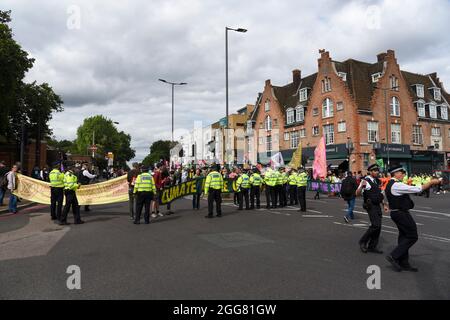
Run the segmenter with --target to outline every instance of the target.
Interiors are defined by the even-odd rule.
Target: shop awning
[[[327,160],[327,166],[334,169],[334,168],[338,168],[344,161],[347,161],[347,159],[329,159],[331,160]],[[307,169],[312,169],[314,160],[309,159],[306,164],[305,167]]]

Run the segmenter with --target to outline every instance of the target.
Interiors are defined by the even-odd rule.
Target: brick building
[[[330,166],[344,170],[360,171],[378,159],[383,159],[384,163],[404,165],[410,172],[429,172],[435,169],[444,169],[448,166],[445,154],[450,154],[450,123],[448,116],[450,96],[445,90],[436,73],[421,75],[401,70],[393,50],[377,55],[377,61],[372,64],[351,59],[341,62],[332,60],[328,51],[320,50],[317,73],[303,77],[300,70],[293,70],[293,81],[285,86],[275,86],[267,79],[263,92],[258,95],[255,109],[247,122],[245,151],[251,162],[268,162],[268,158],[276,152],[281,151],[287,163],[301,141],[303,149],[303,161],[306,166],[311,166],[315,149],[321,136],[325,136],[327,147],[327,159]]]

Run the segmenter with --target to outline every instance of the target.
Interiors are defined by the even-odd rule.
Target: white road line
[[[416,216],[428,218],[438,220],[445,220],[447,219],[437,217],[433,217],[424,215],[416,214]]]
[[[332,217],[334,216],[324,215],[302,215],[302,217],[306,217],[317,218],[321,218]]]
[[[432,235],[426,234],[422,234],[422,235],[435,238],[443,240],[448,241],[450,242],[450,239],[442,237]]]
[[[367,215],[369,214],[366,212],[358,211],[354,210],[353,212],[362,214]],[[387,215],[385,215],[384,213],[383,218],[387,218],[391,219],[391,217]],[[342,209],[342,211],[347,212],[347,209]]]
[[[309,212],[310,212],[322,214],[322,212],[314,210],[308,209],[306,210]]]
[[[446,213],[438,212],[431,211],[419,210],[412,209],[409,211],[424,213],[429,213],[433,214],[440,215],[448,217],[450,217],[450,214]]]
[[[324,203],[329,203],[327,201],[321,200],[317,200],[306,198],[306,200],[311,201],[319,202]]]
[[[433,208],[431,207],[417,206],[415,207],[419,208],[432,210],[431,209]]]

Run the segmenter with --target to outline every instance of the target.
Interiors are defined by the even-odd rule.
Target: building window
[[[328,98],[327,98],[323,101],[322,112],[322,117],[324,118],[331,117],[334,115],[333,104],[332,100]]]
[[[326,145],[334,144],[334,125],[332,124],[328,125],[324,125],[323,127],[325,140]]]
[[[448,138],[450,138],[450,128],[448,131]]]
[[[434,88],[433,90],[434,100],[439,101],[441,100],[441,92],[439,88]]]
[[[300,90],[300,102],[302,102],[306,101],[308,96],[307,93],[307,88],[304,88]]]
[[[272,130],[272,122],[270,116],[267,116],[265,120],[265,130],[269,131]]]
[[[369,165],[369,155],[368,153],[364,153],[363,155],[364,161],[363,159],[364,163],[364,167],[368,167]]]
[[[252,134],[253,130],[253,124],[252,120],[248,120],[247,123],[247,134]]]
[[[339,122],[338,125],[338,132],[346,132],[346,123],[344,120],[343,122]]]
[[[300,138],[305,138],[306,136],[306,129],[300,129],[299,132]]]
[[[433,136],[437,136],[437,137],[441,136],[441,128],[439,127],[432,127],[431,134]]]
[[[284,135],[284,141],[289,141],[290,137],[290,136],[289,132],[285,132]]]
[[[344,81],[346,81],[346,73],[342,72],[338,72],[338,76]]]
[[[313,116],[318,116],[319,112],[318,108],[313,108]]]
[[[445,120],[448,120],[448,106],[444,104],[440,107],[441,111],[441,118]]]
[[[265,110],[266,112],[270,111],[270,104],[268,99],[265,103]]]
[[[259,137],[258,140],[259,145],[262,145],[264,142],[264,137]]]
[[[417,144],[422,145],[423,143],[423,137],[422,128],[423,127],[414,125],[413,128],[413,144]]]
[[[421,117],[425,117],[425,105],[423,101],[419,101],[418,103],[417,101],[417,108],[418,116]]]
[[[272,151],[272,137],[270,136],[269,135],[266,139],[266,151],[268,152]]]
[[[437,117],[437,108],[436,104],[432,103],[430,105],[429,103],[429,108],[430,118],[432,118],[436,119]]]
[[[317,126],[313,126],[312,131],[312,135],[314,136],[318,136],[319,134],[319,127]]]
[[[401,125],[399,124],[391,124],[391,142],[394,144],[401,144]]]
[[[390,88],[393,90],[398,91],[399,88],[398,83],[398,78],[393,75],[393,76],[390,77]]]
[[[297,131],[293,131],[292,133],[291,131],[290,148],[292,149],[297,148],[299,143],[299,132]]]
[[[416,85],[416,93],[419,98],[424,98],[424,86],[422,85]]]
[[[367,125],[368,127],[368,142],[371,143],[377,142],[379,141],[378,132],[378,122],[370,121],[369,121]]]
[[[287,123],[288,125],[294,122],[294,110],[293,108],[289,108],[288,110],[287,108]]]
[[[327,77],[325,77],[323,81],[322,79],[322,93],[329,92],[331,91],[331,79]]]
[[[296,107],[296,121],[299,122],[303,122],[304,120],[304,108],[303,106],[300,106]]]
[[[392,97],[390,107],[390,112],[391,116],[400,116],[400,106],[399,99],[396,97]]]
[[[379,78],[381,77],[381,73],[379,71],[378,73],[372,74],[372,82],[374,83],[378,82]]]
[[[336,110],[339,111],[343,110],[344,109],[344,105],[343,102],[337,102]]]

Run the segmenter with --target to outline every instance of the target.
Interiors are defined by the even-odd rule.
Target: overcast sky
[[[248,28],[248,33],[229,33],[230,111],[235,111],[249,103],[254,103],[258,92],[262,91],[265,79],[271,79],[274,85],[284,85],[292,80],[292,69],[299,68],[305,76],[316,71],[319,48],[326,48],[335,60],[355,59],[374,63],[378,53],[394,49],[402,69],[423,74],[436,72],[446,86],[450,88],[450,18],[450,0],[347,1],[337,0],[313,1],[287,0],[140,0],[118,1],[88,0],[0,0],[1,10],[12,10],[14,38],[37,60],[33,69],[27,76],[27,81],[48,82],[63,99],[65,111],[55,115],[50,125],[58,139],[75,139],[77,128],[85,117],[102,114],[120,123],[118,128],[132,135],[132,145],[136,150],[136,160],[141,160],[148,154],[150,144],[160,138],[171,139],[171,102],[170,87],[156,80],[160,77],[170,81],[188,82],[188,86],[177,88],[175,96],[175,137],[193,128],[194,121],[202,120],[204,125],[214,122],[225,115],[225,26]]]

